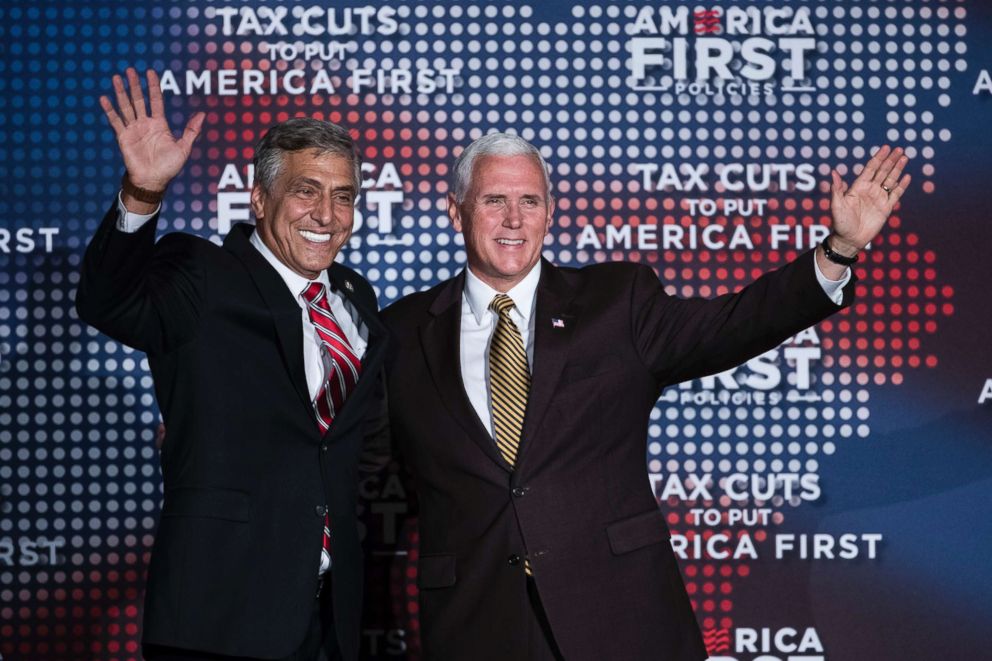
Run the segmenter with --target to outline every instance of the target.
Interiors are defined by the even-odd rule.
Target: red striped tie
[[[330,358],[331,367],[326,380],[317,395],[314,404],[317,415],[318,430],[323,434],[327,431],[350,393],[357,383],[361,370],[361,362],[352,349],[330,308],[327,299],[326,289],[322,283],[312,281],[301,295],[306,300],[309,317],[314,326],[322,349]],[[330,528],[329,515],[325,514],[323,533],[322,554],[327,556],[328,565],[330,558]]]

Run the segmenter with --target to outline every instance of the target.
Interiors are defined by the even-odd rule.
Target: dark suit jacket
[[[567,661],[697,661],[707,657],[669,540],[669,533],[645,474],[649,414],[665,386],[727,369],[772,347],[837,310],[816,281],[811,252],[765,276],[739,293],[710,300],[670,298],[650,268],[626,263],[601,264],[578,270],[544,263],[537,292],[532,383],[517,464],[511,471],[469,403],[459,372],[459,330],[464,274],[398,302],[382,313],[393,337],[387,363],[392,436],[414,475],[419,503],[419,572],[421,633],[426,657],[439,661],[537,659],[540,652],[528,647],[526,578],[517,557],[527,554],[556,641]]]
[[[85,254],[76,304],[81,318],[108,335],[147,354],[167,432],[161,455],[165,497],[149,570],[145,604],[143,642],[229,655],[276,658],[291,654],[301,643],[313,611],[325,504],[331,516],[335,623],[344,659],[357,659],[362,590],[362,557],[356,519],[357,482],[360,452],[374,412],[385,410],[381,371],[387,336],[377,316],[376,296],[366,280],[338,263],[329,268],[330,282],[355,306],[370,333],[360,381],[327,434],[321,438],[305,381],[300,308],[278,274],[249,242],[252,226],[236,224],[221,247],[189,234],[171,234],[154,243],[156,217],[132,235],[115,230],[116,204],[104,219]]]

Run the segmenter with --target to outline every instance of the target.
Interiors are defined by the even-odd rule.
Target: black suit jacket
[[[344,659],[357,659],[362,590],[362,557],[356,519],[357,484],[360,452],[376,412],[385,408],[381,371],[387,336],[377,316],[376,296],[366,280],[337,263],[328,270],[332,285],[354,305],[370,333],[361,378],[328,433],[321,438],[305,381],[301,310],[279,275],[249,242],[252,226],[236,225],[221,246],[188,234],[171,234],[154,243],[156,217],[132,235],[115,230],[116,204],[108,213],[86,251],[76,303],[81,318],[108,335],[147,354],[167,432],[161,456],[165,498],[148,574],[142,642],[229,655],[276,658],[291,654],[301,643],[312,613],[317,582],[324,505],[331,516],[335,623]]]
[[[544,263],[537,292],[532,383],[516,467],[511,471],[469,402],[460,376],[459,332],[464,274],[425,292],[406,297],[382,313],[393,337],[387,364],[392,434],[414,476],[419,504],[420,547],[419,570],[421,632],[426,658],[442,661],[524,660],[541,658],[531,627],[523,566],[515,557],[527,555],[556,641],[567,661],[697,661],[707,657],[671,546],[665,520],[648,483],[645,466],[649,415],[665,386],[727,369],[770,348],[840,308],[825,296],[815,277],[812,252],[765,276],[734,296],[685,300],[667,296],[651,268],[624,263],[601,264],[578,270]]]

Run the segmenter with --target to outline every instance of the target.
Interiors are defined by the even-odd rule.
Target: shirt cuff
[[[839,280],[832,280],[827,278],[821,271],[815,258],[813,261],[816,277],[825,294],[837,305],[841,305],[843,301],[843,289],[851,279],[851,269],[846,267],[843,277]]]
[[[119,191],[117,204],[118,214],[116,226],[118,230],[127,233],[132,233],[136,232],[146,223],[158,213],[162,207],[160,203],[153,212],[149,214],[139,214],[128,211],[124,205]]]

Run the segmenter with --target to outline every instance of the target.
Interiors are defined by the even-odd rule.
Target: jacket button
[[[324,517],[327,513],[327,507],[323,505],[318,505],[314,507],[315,514],[319,517]]]
[[[324,444],[321,444],[320,449],[321,451],[325,452],[328,450],[328,446],[326,443],[322,443]]]
[[[508,558],[507,561],[510,566],[518,566],[521,560],[519,555],[515,554],[511,554]]]
[[[519,498],[523,497],[526,493],[526,489],[521,487],[514,487],[511,492],[513,496]]]

